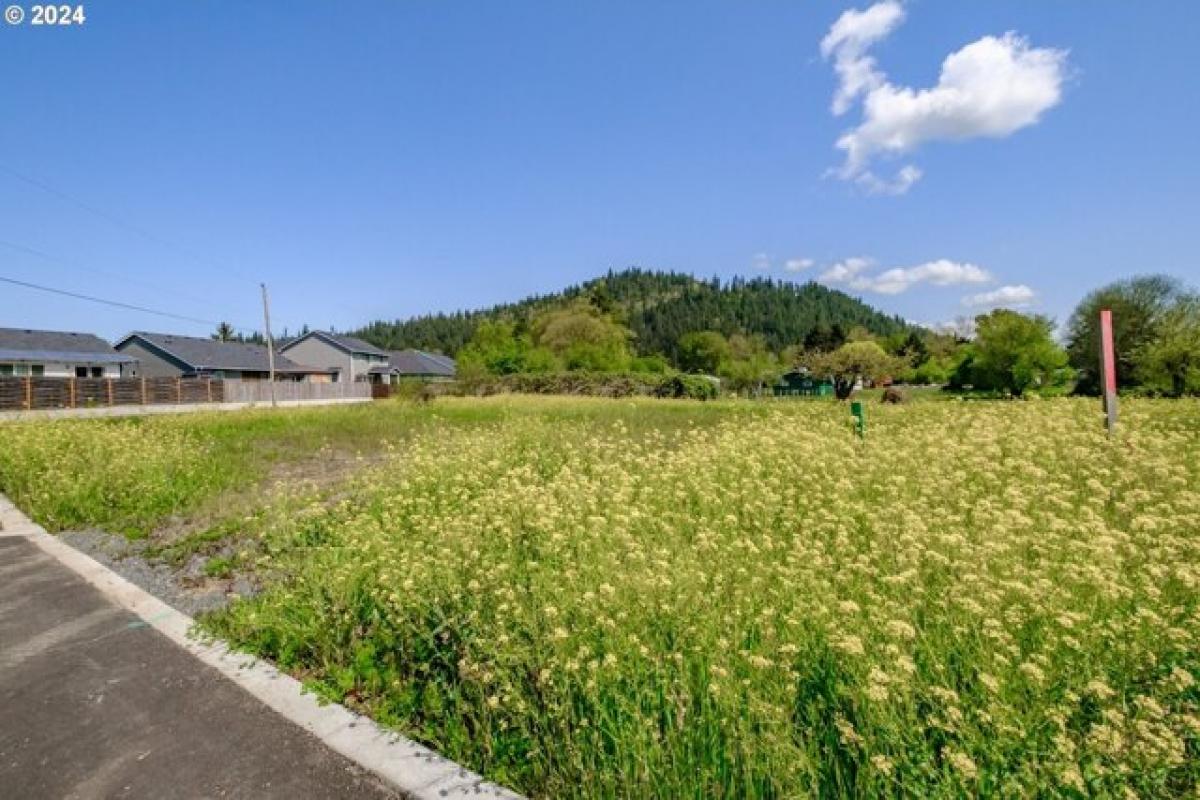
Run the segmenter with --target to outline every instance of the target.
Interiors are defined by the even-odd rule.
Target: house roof
[[[185,364],[194,371],[209,370],[252,371],[267,372],[271,368],[267,348],[263,345],[252,343],[231,341],[225,342],[208,338],[194,337],[140,331],[131,333],[116,343],[118,348],[133,339],[137,339]],[[275,371],[283,373],[330,373],[330,369],[309,367],[297,364],[281,354],[275,353]]]
[[[386,352],[369,343],[355,337],[321,331],[312,331],[307,334],[291,339],[281,346],[281,350],[285,350],[308,338],[317,337],[348,353],[355,354],[365,354],[379,356],[388,356]]]
[[[116,352],[106,341],[92,334],[71,332],[49,331],[26,329],[0,328],[0,361],[49,361],[103,363],[131,363],[137,360],[129,356]]]
[[[395,372],[401,375],[420,375],[452,377],[456,374],[456,363],[451,357],[414,349],[389,352],[389,364]]]

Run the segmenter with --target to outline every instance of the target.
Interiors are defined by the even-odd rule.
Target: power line
[[[41,285],[6,277],[0,275],[1,282],[72,298],[174,319],[189,322],[213,326],[222,324],[217,321],[197,318],[123,302],[105,299],[66,290]],[[250,329],[236,328],[240,330],[246,331]]]
[[[113,224],[144,237],[158,244],[178,249],[177,245],[173,244],[138,226],[133,225],[103,210],[91,205],[44,182],[16,171],[4,165],[0,165],[0,171],[76,206]]]
[[[140,236],[159,245],[172,249],[189,260],[195,265],[207,267],[185,248],[137,225],[132,224],[117,216],[82,200],[47,183],[19,172],[1,163],[0,171],[16,179],[45,192],[107,221],[111,224]]]
[[[208,304],[210,300],[183,293],[177,290],[120,275],[115,273],[90,267],[55,256],[39,249],[18,243],[0,239],[0,245],[9,249],[38,257],[69,268],[109,278],[120,280],[133,285],[137,285],[160,292],[169,292],[194,302]]]

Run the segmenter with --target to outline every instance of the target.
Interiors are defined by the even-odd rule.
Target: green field
[[[264,591],[202,620],[205,629],[281,665],[324,695],[361,710],[502,783],[538,797],[1196,796],[1200,769],[1200,402],[1127,400],[1118,437],[1108,439],[1095,401],[925,402],[896,407],[870,402],[867,440],[851,435],[846,405],[822,401],[706,403],[502,397],[293,411],[0,425],[0,489],[51,530],[95,526],[150,539],[162,556],[223,551],[216,569],[252,575]]]

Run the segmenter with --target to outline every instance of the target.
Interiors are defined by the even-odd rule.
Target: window
[[[36,364],[30,366],[31,371],[31,375],[35,377],[40,377],[44,376],[45,370],[44,365]]]
[[[0,364],[0,377],[5,377],[14,375],[14,366],[11,364]]]
[[[27,364],[15,364],[14,367],[14,375],[19,376],[27,376],[29,373],[29,368]]]
[[[85,366],[75,366],[75,378],[86,378],[88,375],[88,368]]]
[[[91,377],[96,378],[100,378],[104,377],[104,367],[91,367]]]

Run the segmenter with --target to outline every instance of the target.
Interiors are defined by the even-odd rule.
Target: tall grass
[[[318,691],[362,708],[494,778],[537,796],[662,797],[1185,795],[1196,792],[1200,766],[1200,405],[1144,401],[1124,404],[1121,436],[1108,440],[1091,401],[941,404],[870,408],[869,439],[854,440],[842,405],[830,403],[718,404],[495,399],[434,405],[428,423],[395,456],[358,477],[337,502],[264,518],[261,567],[276,577],[265,593],[206,620],[209,629],[306,677]]]

